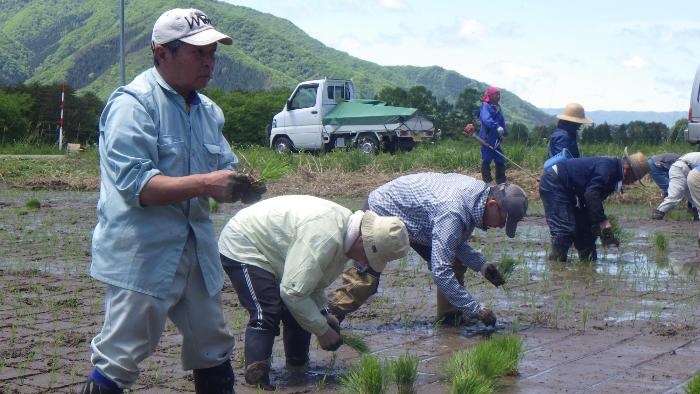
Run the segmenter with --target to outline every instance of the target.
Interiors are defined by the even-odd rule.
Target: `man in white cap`
[[[487,325],[496,326],[496,315],[491,309],[480,304],[464,286],[464,277],[467,267],[480,273],[495,286],[500,286],[504,281],[496,266],[486,262],[484,256],[469,245],[468,241],[474,229],[505,228],[506,236],[514,238],[518,222],[526,215],[528,201],[525,192],[517,185],[505,183],[492,186],[482,181],[460,174],[419,173],[400,177],[381,186],[369,194],[366,206],[370,211],[386,216],[397,216],[406,224],[412,247],[427,263],[437,288],[437,322],[456,325],[475,318]],[[342,285],[331,294],[330,311],[342,320],[348,314],[356,310],[378,289],[380,274],[367,267],[351,267],[342,274]]]
[[[568,103],[561,114],[557,115],[558,120],[557,127],[552,131],[548,149],[548,159],[558,154],[565,149],[570,153],[571,157],[576,158],[580,157],[580,154],[577,141],[577,134],[580,127],[584,124],[591,124],[592,120],[585,117],[585,112],[583,106],[577,103]]]
[[[264,190],[252,186],[251,178],[235,173],[237,161],[221,131],[224,121],[221,108],[196,90],[204,88],[213,74],[217,44],[232,44],[231,38],[215,30],[205,13],[194,9],[173,9],[162,14],[155,23],[152,35],[153,67],[137,76],[130,84],[119,88],[111,95],[101,116],[99,140],[101,183],[97,212],[98,220],[93,237],[91,276],[106,284],[104,326],[91,343],[93,370],[81,393],[121,393],[136,382],[139,374],[139,363],[155,351],[168,318],[174,322],[182,336],[182,363],[185,370],[193,370],[196,393],[233,393],[234,376],[229,360],[235,341],[227,329],[220,298],[224,275],[218,256],[215,231],[209,216],[209,197],[221,202],[255,202]]]
[[[283,340],[287,367],[293,371],[308,364],[311,334],[316,335],[323,350],[334,351],[341,345],[338,320],[327,312],[325,290],[341,273],[349,262],[381,272],[387,262],[407,255],[409,244],[405,223],[395,217],[380,217],[371,212],[358,211],[354,213],[338,204],[311,196],[288,195],[267,199],[238,212],[223,229],[219,241],[222,265],[232,282],[242,306],[249,312],[250,317],[245,334],[245,379],[248,384],[271,390],[269,376],[273,344],[281,321],[284,325]]]

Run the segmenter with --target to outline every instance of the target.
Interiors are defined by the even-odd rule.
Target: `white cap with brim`
[[[183,9],[177,8],[164,12],[155,23],[152,34],[152,44],[157,45],[165,44],[177,40],[196,46],[203,46],[218,42],[226,45],[230,45],[234,42],[230,37],[214,29],[209,18],[203,12],[196,9]]]
[[[404,257],[408,254],[409,246],[409,237],[404,223],[397,217],[382,217],[370,211],[366,211],[362,219],[360,231],[361,231],[363,242],[363,247],[370,267],[377,272],[382,272],[388,262]]]

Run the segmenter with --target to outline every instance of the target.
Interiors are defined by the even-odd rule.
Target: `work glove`
[[[657,209],[652,209],[652,211],[651,218],[655,220],[661,220],[664,218],[665,214],[666,213]]]
[[[620,239],[616,237],[613,233],[612,228],[603,228],[600,235],[602,245],[606,247],[608,246],[612,246],[613,245],[619,247],[620,243]]]
[[[503,285],[505,281],[498,269],[496,265],[491,263],[487,263],[482,266],[481,271],[482,276],[490,282],[496,287]]]
[[[495,313],[489,308],[486,307],[482,307],[478,313],[476,317],[486,326],[488,326],[495,327],[497,320]]]
[[[500,126],[497,128],[497,132],[500,139],[502,139],[504,135],[504,128]]]

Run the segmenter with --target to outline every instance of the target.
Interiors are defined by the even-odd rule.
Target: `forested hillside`
[[[399,87],[407,89],[417,85],[423,85],[438,98],[454,102],[465,88],[485,89],[486,84],[439,67],[383,66],[358,59],[324,45],[286,20],[247,8],[210,0],[192,0],[186,5],[204,10],[213,20],[216,27],[234,37],[234,45],[220,47],[216,74],[210,86],[226,90],[263,91],[290,89],[302,80],[322,78],[327,76],[354,78],[360,96],[371,98],[384,87]],[[117,86],[119,78],[118,64],[119,2],[114,0],[2,0],[0,4],[0,85],[10,85],[23,82],[46,84],[64,82],[80,91],[89,91],[104,99]],[[126,25],[127,81],[151,64],[149,44],[153,21],[166,9],[186,6],[177,0],[127,0],[126,5]],[[552,118],[505,89],[501,102],[508,120],[533,125],[549,122]]]

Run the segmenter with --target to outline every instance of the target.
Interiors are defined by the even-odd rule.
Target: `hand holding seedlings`
[[[232,201],[240,200],[246,204],[250,204],[259,201],[261,197],[267,190],[265,185],[251,176],[252,175],[237,173],[233,176],[232,193]]]
[[[484,325],[488,326],[495,327],[497,319],[495,314],[491,309],[486,307],[482,307],[480,311],[478,312],[477,317]]]
[[[317,337],[320,345],[323,350],[330,351],[336,351],[343,343],[342,339],[339,333],[338,333],[334,328],[330,327],[323,335]]]
[[[497,266],[492,263],[487,263],[482,266],[481,271],[482,276],[490,282],[496,287],[498,287],[505,284],[505,280],[499,271]]]

